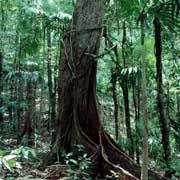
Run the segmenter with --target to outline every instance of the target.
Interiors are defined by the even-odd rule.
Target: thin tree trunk
[[[142,116],[144,124],[143,123],[144,128],[143,135],[143,156],[142,165],[141,180],[148,180],[148,120],[147,103],[147,92],[146,83],[147,85],[146,78],[146,68],[145,57],[144,40],[145,35],[144,30],[144,19],[142,16],[141,23],[141,60],[142,68],[141,66],[142,76],[142,103],[143,101],[142,108]]]
[[[136,138],[134,143],[135,145],[136,159],[136,163],[139,164],[140,164],[140,155],[139,148],[140,144],[139,142],[140,134],[140,130],[138,126],[138,124],[140,117],[140,83],[139,76],[136,77],[135,76],[132,83],[133,99],[135,115],[135,122]],[[133,66],[135,66],[134,58],[134,54],[133,50],[134,52],[133,43],[133,33],[132,24],[131,22],[129,26],[130,38],[131,36],[130,43],[130,48],[132,63]]]
[[[59,57],[58,55],[57,57],[54,68],[54,76],[53,81],[54,85],[53,92],[53,100],[54,106],[52,112],[53,112],[54,122],[53,120],[54,127],[53,125],[54,131],[56,129],[57,125],[57,119],[56,115],[57,111],[57,102],[56,98],[57,92],[57,84],[58,76],[57,78],[58,66],[58,62],[57,64]]]
[[[15,96],[16,91],[15,88],[16,90],[15,86],[15,82],[14,78],[8,81],[11,81],[9,82],[10,86],[9,88],[10,94],[10,102],[11,102],[8,107],[9,116],[10,124],[11,122],[11,127],[13,131],[16,131],[16,126],[15,117],[16,119],[15,115],[16,114],[15,112],[15,108],[13,104],[16,100],[16,94]]]
[[[112,68],[111,71],[111,77],[112,91],[113,95],[114,109],[115,126],[115,135],[117,141],[119,136],[119,131],[118,116],[118,107],[117,92],[117,68]]]
[[[53,86],[52,71],[51,66],[52,66],[51,62],[52,64],[52,60],[51,47],[52,49],[51,34],[50,29],[47,29],[47,46],[48,50],[47,63],[48,79],[48,85],[49,95],[50,107],[49,112],[50,110],[50,129],[55,129],[55,125],[56,123],[55,124],[56,114],[56,107],[55,92]]]
[[[126,75],[123,79],[121,84],[122,84],[123,97],[124,101],[125,116],[125,120],[127,136],[129,143],[129,154],[134,160],[134,154],[133,139],[131,129],[130,111],[129,106],[129,95],[128,82],[128,78]],[[127,55],[126,50],[127,52],[126,47],[126,29],[125,22],[123,22],[123,31],[122,48],[123,64],[124,68],[128,67],[126,66],[127,62],[125,61],[127,61],[126,57]]]
[[[176,146],[178,150],[179,149],[180,151],[180,140],[179,136],[180,138],[180,133],[177,132],[179,132],[180,120],[180,96],[179,92],[176,93],[177,107],[177,119],[176,117],[177,121],[173,123],[173,126],[175,130],[177,133],[174,133],[175,138],[176,142]]]
[[[167,118],[164,111],[163,92],[163,87],[162,68],[162,61],[161,57],[162,51],[161,30],[161,24],[158,18],[156,17],[154,20],[155,41],[155,47],[156,63],[156,67],[157,73],[156,77],[157,85],[157,106],[159,114],[159,120],[161,128],[162,139],[163,151],[164,151],[163,158],[166,164],[167,168],[169,169],[170,164],[170,153],[169,134],[169,127],[168,123]],[[168,177],[169,171],[169,170],[167,170],[166,173],[166,177]]]
[[[11,81],[11,99],[14,103],[15,101],[15,106],[13,108],[13,130],[17,132],[21,132],[18,129],[17,113],[18,105],[17,98],[18,94],[17,96],[18,89],[17,91],[18,87],[18,79],[16,75]],[[20,33],[16,32],[15,44],[17,44],[18,46],[16,47],[14,59],[13,68],[14,72],[17,74],[16,72],[18,71],[17,64],[18,54],[20,47],[19,49],[19,34]],[[19,140],[19,134],[17,134],[17,141],[18,145],[20,143]]]
[[[19,40],[18,56],[17,61],[16,63],[15,61],[16,70],[15,68],[16,74],[15,78],[16,78],[15,82],[16,90],[16,116],[17,128],[17,132],[20,132],[21,126],[21,121],[23,118],[21,119],[22,115],[21,117],[23,111],[22,110],[21,103],[23,99],[23,88],[21,74],[21,63],[22,51],[22,47],[21,40]],[[19,134],[20,135],[19,133],[17,138],[19,138]]]
[[[138,125],[138,123],[140,119],[140,114],[141,108],[140,110],[141,102],[140,94],[141,92],[141,84],[139,76],[138,78],[138,88],[136,92],[137,100],[137,118],[138,122],[136,124],[137,133],[139,134],[139,137],[141,137],[141,134],[140,129]],[[139,165],[140,163],[140,154],[141,153],[137,152],[137,161]]]
[[[176,93],[177,105],[177,121],[180,122],[180,97],[179,93]]]
[[[139,97],[138,93],[139,95],[140,93],[139,83],[137,87],[136,85],[136,79],[135,82],[133,84],[133,101],[134,105],[135,117],[135,125],[137,137],[136,138],[135,144],[136,156],[136,160],[137,164],[140,164],[140,156],[139,147],[140,143],[139,145],[139,140],[140,134],[138,125],[139,119],[139,99],[138,95]]]
[[[41,74],[41,80],[42,78],[40,88],[41,88],[40,103],[39,122],[40,122],[38,127],[39,127],[41,131],[43,129],[45,124],[44,123],[44,118],[43,116],[45,111],[44,107],[45,103],[45,78],[44,80],[45,76],[45,63],[46,55],[45,51],[46,41],[45,42],[46,38],[45,40],[46,36],[46,30],[44,26],[43,27],[43,42],[42,40],[43,46],[43,60]]]

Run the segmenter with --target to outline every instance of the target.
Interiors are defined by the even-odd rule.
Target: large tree
[[[60,111],[59,124],[55,143],[54,141],[53,151],[59,152],[59,148],[63,148],[68,152],[72,152],[76,158],[77,150],[77,144],[81,144],[84,145],[86,151],[89,155],[92,161],[92,166],[89,173],[94,178],[99,174],[103,177],[112,169],[118,171],[121,175],[120,179],[133,179],[140,178],[140,166],[136,165],[131,158],[123,152],[119,150],[117,146],[107,133],[103,130],[97,108],[96,101],[96,79],[97,63],[95,60],[98,55],[98,52],[100,44],[100,40],[103,27],[103,18],[104,0],[78,0],[75,7],[71,22],[64,36],[64,38],[61,42],[61,55],[59,69],[59,107]],[[149,179],[164,179],[164,178],[150,171],[149,172]]]

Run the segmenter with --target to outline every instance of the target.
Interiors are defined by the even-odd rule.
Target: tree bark
[[[112,91],[113,95],[114,109],[115,126],[115,135],[117,141],[119,136],[119,131],[118,116],[118,107],[117,92],[117,75],[118,69],[116,68],[112,68],[111,71],[111,77]]]
[[[129,155],[132,157],[130,158],[134,158],[134,150],[133,139],[131,129],[130,111],[129,106],[129,97],[128,80],[128,76],[124,75],[126,76],[122,79],[121,87],[122,85],[123,96],[124,102],[125,116],[125,120],[127,136],[129,143]],[[127,66],[127,55],[126,50],[127,52],[126,45],[126,29],[125,22],[123,22],[123,31],[122,48],[123,64],[124,68],[128,67]]]
[[[56,92],[54,88],[55,87],[55,83],[53,86],[52,71],[51,67],[52,65],[52,60],[51,49],[52,45],[51,38],[51,33],[49,27],[47,30],[47,46],[48,50],[47,48],[48,53],[47,58],[47,64],[48,78],[48,82],[49,98],[50,106],[49,110],[50,114],[50,129],[55,130],[56,120]]]
[[[170,153],[169,135],[169,131],[167,118],[164,111],[165,108],[163,104],[164,104],[163,99],[163,87],[162,68],[162,58],[161,60],[162,49],[161,30],[161,24],[158,18],[156,17],[155,16],[154,22],[155,40],[155,48],[156,64],[156,68],[157,72],[156,76],[157,86],[157,106],[159,114],[159,119],[161,130],[162,138],[163,152],[164,150],[163,158],[165,162],[168,169],[169,169]],[[169,174],[169,170],[166,171],[166,176],[168,177]]]
[[[180,122],[180,96],[179,92],[176,93],[177,107],[177,121]]]
[[[144,29],[144,17],[142,17],[141,22],[141,62],[142,68],[141,66],[142,76],[142,102],[143,102],[142,106],[142,110],[143,126],[144,127],[143,134],[143,156],[142,165],[141,180],[148,180],[148,120],[147,103],[147,92],[146,83],[147,85],[146,78],[146,70],[145,57],[144,40],[145,36]]]
[[[140,89],[139,78],[138,80],[138,84],[136,87],[136,78],[133,83],[133,101],[134,105],[135,117],[135,124],[136,132],[137,136],[135,142],[136,160],[137,164],[140,164],[140,156],[139,147],[140,143],[139,145],[140,130],[138,126],[138,124],[140,117]]]
[[[97,55],[99,47],[101,31],[103,6],[103,0],[101,0],[98,2],[94,0],[92,2],[79,0],[76,6],[71,24],[62,42],[61,56],[59,74],[59,92],[61,113],[59,130],[62,137],[61,141],[64,148],[70,151],[74,150],[74,144],[76,141],[77,137],[75,136],[77,127],[80,126],[83,131],[95,142],[99,143],[98,132],[100,124],[99,117],[97,113],[97,109],[95,100],[96,76],[96,72],[97,64],[88,54],[93,54]],[[69,132],[68,133],[69,129],[75,125],[76,128]],[[65,134],[69,134],[69,136],[64,136]]]
[[[15,116],[17,132],[20,132],[21,127],[21,123],[23,119],[23,107],[22,109],[21,104],[23,100],[23,91],[24,93],[23,87],[21,75],[22,71],[21,70],[21,65],[22,49],[22,45],[20,37],[17,37],[18,51],[17,57],[15,59],[15,70],[17,73],[17,75],[15,77],[15,90],[16,98],[15,96],[16,102],[15,110],[16,118]],[[17,134],[17,139],[19,139],[20,134]]]
[[[39,121],[38,125],[39,123],[38,127],[42,130],[45,126],[43,114],[44,114],[45,97],[45,78],[44,80],[45,76],[45,64],[46,54],[45,49],[46,43],[45,39],[46,41],[46,29],[43,25],[43,38],[42,42],[43,46],[42,51],[44,52],[42,53],[43,59],[42,65],[41,76],[41,82],[40,89],[41,87],[40,103]]]
[[[33,122],[35,111],[35,82],[34,84],[33,80],[29,79],[27,81],[27,91],[26,102],[28,103],[27,105],[25,117],[25,121],[23,133],[22,132],[21,138],[24,138],[25,137],[27,141],[26,143],[28,143],[25,145],[31,145],[33,141],[32,140],[33,126]]]

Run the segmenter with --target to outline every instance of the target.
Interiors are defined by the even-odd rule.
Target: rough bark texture
[[[61,142],[65,149],[69,150],[73,150],[77,139],[76,134],[80,136],[79,132],[76,132],[80,127],[94,142],[99,143],[98,132],[100,124],[99,117],[97,111],[95,97],[96,68],[97,64],[87,53],[97,55],[99,47],[100,38],[101,32],[102,19],[103,3],[102,1],[97,2],[93,0],[92,2],[87,1],[78,1],[78,2],[74,12],[71,24],[62,42],[61,56],[59,74],[59,94],[60,100],[59,104],[61,109],[60,126],[59,130],[62,137]],[[70,128],[72,130],[69,132]]]
[[[100,174],[102,178],[111,170],[119,171],[121,176],[117,179],[127,180],[140,178],[140,166],[136,165],[129,157],[118,149],[117,146],[112,139],[103,129],[101,125],[97,109],[95,92],[96,88],[96,76],[97,64],[92,57],[92,54],[97,56],[99,47],[102,27],[104,0],[78,0],[73,15],[72,21],[70,26],[66,33],[62,42],[61,55],[59,70],[59,97],[60,111],[59,126],[55,143],[52,150],[59,153],[59,147],[63,148],[68,152],[72,151],[76,157],[77,148],[76,145],[80,144],[84,145],[86,151],[89,155],[92,161],[92,166],[89,172],[93,179]],[[164,179],[164,178],[150,171],[149,172],[149,179]]]
[[[169,136],[169,130],[168,126],[167,118],[165,115],[164,108],[165,110],[163,99],[163,88],[162,69],[162,58],[161,60],[162,49],[161,30],[161,25],[159,19],[156,17],[154,20],[155,41],[155,47],[156,63],[156,67],[157,73],[156,77],[157,85],[157,106],[159,114],[159,120],[161,128],[162,139],[163,151],[164,151],[163,158],[167,165],[167,168],[169,168],[170,153]],[[169,169],[166,173],[166,176],[170,175],[169,174]]]

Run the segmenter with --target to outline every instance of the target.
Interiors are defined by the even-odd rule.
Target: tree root
[[[119,176],[113,179],[120,180],[135,180],[140,179],[141,173],[141,167],[134,162],[128,155],[120,150],[117,146],[113,139],[103,130],[99,130],[99,146],[95,143],[83,132],[81,128],[78,128],[78,131],[76,131],[76,142],[77,144],[81,144],[85,147],[85,151],[89,154],[90,159],[92,163],[88,171],[89,175],[93,178],[91,179],[96,179],[98,174],[100,174],[100,177],[104,179],[107,175],[111,175],[113,170],[116,174]],[[166,180],[168,179],[150,170],[149,171],[149,180]]]

